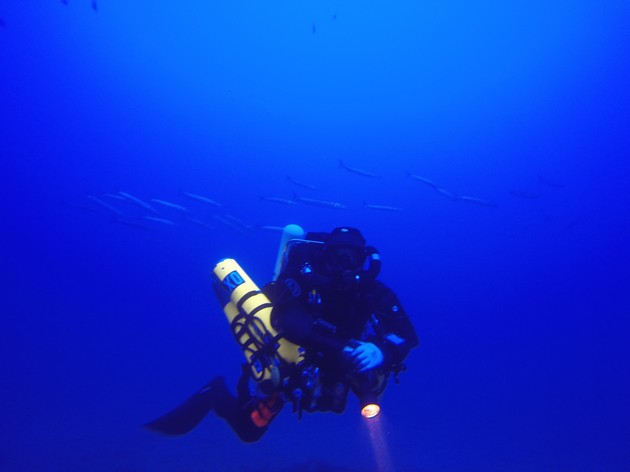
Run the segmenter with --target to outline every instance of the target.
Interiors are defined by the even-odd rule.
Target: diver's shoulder
[[[365,286],[365,291],[373,295],[383,295],[393,293],[393,290],[387,285],[379,279],[375,279],[367,282]]]

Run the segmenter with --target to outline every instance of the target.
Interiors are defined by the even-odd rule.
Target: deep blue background
[[[0,469],[8,471],[360,471],[630,471],[629,351],[630,277],[629,147],[630,9],[627,2],[349,1],[99,1],[95,12],[89,0],[0,1],[0,221],[2,226],[0,327]],[[367,428],[352,401],[344,415],[311,415],[300,421],[286,409],[260,443],[243,445],[213,416],[185,438],[162,438],[138,427],[173,406],[218,373],[235,383],[242,358],[211,291],[211,269],[221,257],[235,257],[261,285],[271,278],[279,236],[258,227],[289,223],[321,232],[344,224],[358,227],[383,256],[382,280],[396,290],[419,332],[423,345],[412,353],[399,385],[389,385],[377,435],[390,451],[374,457]],[[184,204],[215,229],[200,227],[165,209],[161,215],[178,223],[172,227],[142,220],[140,209],[104,196],[117,191]],[[294,197],[299,196],[337,201],[349,206],[343,210],[260,201],[260,196]],[[102,198],[151,229],[144,230],[120,224],[87,196]],[[497,206],[453,200],[406,174],[422,175],[455,195],[475,196]],[[231,214],[252,227],[238,233],[212,216]],[[181,191],[203,194],[223,203],[217,210],[186,198]],[[356,175],[338,166],[338,159],[381,175],[378,179]],[[398,206],[402,212],[378,212],[363,203]],[[287,175],[320,188],[311,191],[288,182]]]

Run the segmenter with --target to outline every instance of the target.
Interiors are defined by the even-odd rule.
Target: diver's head
[[[366,256],[366,242],[358,229],[346,227],[341,227],[333,230],[325,241],[321,262],[321,270],[325,276],[330,277],[334,287],[339,290],[343,291],[356,286],[359,279],[359,273],[363,268]]]

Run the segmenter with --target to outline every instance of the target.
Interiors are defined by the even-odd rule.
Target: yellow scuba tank
[[[233,335],[237,343],[241,346],[249,364],[253,379],[259,382],[269,380],[277,387],[282,377],[282,367],[300,364],[304,357],[303,349],[279,335],[276,330],[272,327],[270,317],[273,306],[267,297],[251,279],[234,259],[224,259],[215,266],[213,272],[218,282],[215,286],[215,290],[229,323]]]

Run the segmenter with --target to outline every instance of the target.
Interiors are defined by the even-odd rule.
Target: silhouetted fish
[[[152,212],[153,213],[158,213],[153,207],[140,199],[126,192],[119,191],[118,194],[125,198],[126,199],[130,202],[139,207]]]
[[[456,200],[475,204],[483,206],[493,207],[497,207],[498,205],[497,204],[484,199],[472,196],[461,195],[456,197]]]
[[[106,194],[103,195],[103,196],[113,199],[121,201],[126,201],[126,199],[120,195],[108,193]]]
[[[114,217],[113,220],[114,222],[130,227],[146,231],[153,231],[153,229],[138,222],[137,221],[126,218],[120,217]]]
[[[93,212],[99,212],[99,210],[98,209],[91,206],[86,205],[69,201],[64,201],[63,203],[71,207],[76,208],[82,210]]]
[[[177,223],[165,218],[156,217],[148,215],[146,215],[142,217],[145,218],[143,219],[150,221],[165,225],[174,226],[178,225],[177,224]]]
[[[339,159],[339,166],[342,168],[358,175],[374,178],[380,178],[381,176],[375,173],[368,170],[363,169],[346,165],[347,164],[344,164],[343,160]]]
[[[68,0],[61,0],[61,2],[62,4],[67,6],[68,4]]]
[[[437,184],[430,180],[416,174],[410,173],[408,171],[407,176],[415,180],[417,180],[432,188],[437,189],[439,186]]]
[[[204,203],[214,206],[220,207],[223,205],[222,204],[210,198],[200,195],[184,191],[182,194],[191,199]]]
[[[269,196],[260,196],[260,200],[263,201],[285,204],[289,205],[293,205],[297,203],[295,200],[288,199],[288,198]]]
[[[113,206],[106,202],[98,198],[88,194],[87,199],[88,199],[118,216],[122,216],[122,212]]]
[[[544,185],[555,188],[563,188],[566,186],[565,185],[557,181],[551,180],[539,174],[537,174],[538,182]]]
[[[516,197],[526,199],[536,199],[540,198],[540,195],[535,193],[523,190],[511,189],[510,189],[509,193]]]
[[[313,22],[312,29],[312,34],[316,34],[316,26]]]
[[[319,190],[319,188],[313,185],[296,180],[291,177],[292,176],[287,175],[287,179],[292,183],[299,186],[313,190]]]
[[[187,220],[196,225],[207,229],[212,230],[217,229],[213,226],[207,223],[198,219],[190,217],[186,217],[186,221]]]
[[[98,5],[96,0],[92,0],[91,5],[92,9],[96,12],[98,12]]]
[[[246,224],[244,227],[244,223],[234,217],[230,215],[226,215],[225,217],[214,213],[213,218],[214,218],[221,223],[226,226],[241,234],[247,234],[248,229]]]
[[[0,27],[5,28],[6,28],[6,24],[3,18],[0,17]]]
[[[368,209],[386,211],[394,212],[398,212],[403,211],[403,209],[398,207],[386,205],[372,204],[368,204],[364,202],[364,203],[363,207]]]
[[[342,209],[346,208],[346,206],[338,202],[323,200],[305,197],[300,197],[294,194],[295,200],[310,205],[331,208],[338,209]]]
[[[244,230],[248,231],[253,229],[253,227],[242,220],[230,214],[225,214],[224,217],[227,220],[239,226]]]
[[[448,190],[444,188],[440,187],[435,187],[436,192],[452,200],[456,200],[458,197],[454,194]]]
[[[190,212],[190,210],[184,206],[167,201],[159,199],[152,198],[151,201],[167,208],[168,208],[183,212]]]

